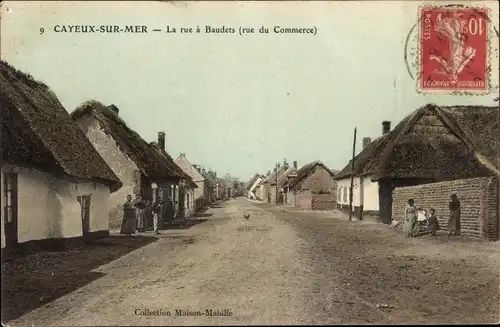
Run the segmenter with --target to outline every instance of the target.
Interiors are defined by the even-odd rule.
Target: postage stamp
[[[485,8],[441,7],[420,7],[419,20],[419,66],[420,73],[417,79],[417,92],[434,92],[480,94],[488,93],[490,88],[489,77],[489,28],[489,11]]]

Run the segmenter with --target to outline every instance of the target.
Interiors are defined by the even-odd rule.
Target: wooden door
[[[89,235],[90,229],[90,206],[91,196],[89,195],[85,195],[83,196],[78,196],[77,199],[80,204],[81,208],[82,231],[83,236],[86,237]]]
[[[18,177],[17,173],[4,173],[4,227],[6,247],[12,247],[18,244]]]

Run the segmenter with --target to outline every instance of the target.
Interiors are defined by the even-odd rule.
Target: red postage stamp
[[[487,92],[489,88],[488,57],[488,39],[489,29],[488,10],[480,8],[457,8],[435,7],[421,7],[420,12],[420,48],[419,63],[420,75],[418,81],[418,87],[421,92],[434,91],[457,91],[477,93]]]

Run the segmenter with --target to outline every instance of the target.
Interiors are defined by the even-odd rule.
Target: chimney
[[[272,173],[270,172],[272,171],[268,170],[267,175],[268,176]]]
[[[202,170],[203,175],[204,174],[206,174],[206,171],[204,167]]]
[[[363,144],[363,148],[364,148],[371,142],[371,138],[369,137],[364,137],[362,140]]]
[[[283,167],[286,168],[288,168],[288,164],[285,158],[283,162]]]
[[[293,161],[293,166],[296,170],[297,168],[297,161]]]
[[[280,169],[281,165],[279,162],[277,165],[277,169]]]
[[[165,133],[163,132],[158,132],[158,145],[159,145],[161,149],[166,150],[165,147]]]
[[[119,113],[119,109],[113,104],[112,104],[108,106],[108,108],[117,114]]]
[[[382,134],[384,135],[390,132],[391,128],[391,122],[389,121],[383,121],[382,124]]]
[[[184,153],[180,153],[180,157],[185,158],[186,156],[186,154]]]

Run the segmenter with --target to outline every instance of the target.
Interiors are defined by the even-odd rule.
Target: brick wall
[[[310,192],[301,192],[296,194],[295,199],[295,206],[305,210],[330,210],[335,209],[336,205],[336,198],[335,194],[314,194]]]
[[[417,207],[421,206],[423,209],[435,208],[439,223],[441,228],[446,229],[449,216],[449,210],[448,206],[451,194],[456,193],[461,203],[461,231],[463,235],[480,236],[493,241],[498,240],[498,222],[499,218],[498,211],[498,179],[492,177],[488,178],[480,178],[456,180],[452,181],[397,188],[393,191],[393,219],[403,221],[405,207],[409,198],[414,198]]]

